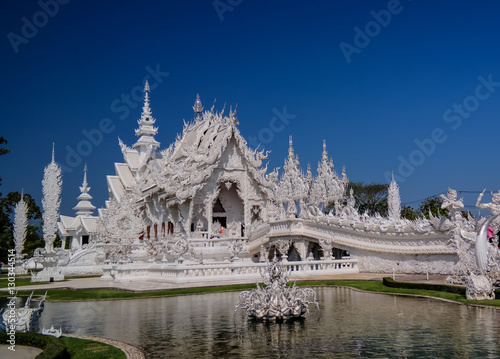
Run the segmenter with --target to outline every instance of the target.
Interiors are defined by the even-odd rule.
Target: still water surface
[[[314,306],[305,320],[287,324],[271,324],[255,323],[248,321],[243,311],[234,312],[239,293],[235,292],[146,299],[88,302],[47,303],[39,325],[62,327],[64,332],[110,338],[131,343],[142,349],[149,358],[309,358],[313,357],[330,358],[500,358],[500,311],[487,308],[477,308],[427,299],[363,293],[344,288],[315,288],[320,306],[318,311]]]

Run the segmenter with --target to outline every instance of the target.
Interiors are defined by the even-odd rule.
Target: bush
[[[451,293],[465,295],[466,291],[465,287],[450,285],[437,284],[423,283],[418,283],[398,282],[389,277],[383,277],[383,284],[388,287],[396,288],[411,289],[427,290],[436,291],[449,292]]]
[[[50,336],[40,334],[28,333],[16,333],[16,345],[21,345],[39,348],[43,350],[35,359],[70,359],[66,346],[63,340]],[[0,332],[0,344],[8,344],[8,335],[4,332]]]
[[[418,283],[398,282],[389,277],[383,277],[383,283],[385,286],[394,288],[413,289],[427,290],[447,292],[457,294],[466,295],[466,288],[464,287],[452,285],[435,284],[425,283]],[[500,299],[500,289],[495,289],[495,299]]]

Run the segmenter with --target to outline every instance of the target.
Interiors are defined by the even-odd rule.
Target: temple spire
[[[288,156],[289,158],[293,158],[294,155],[293,142],[291,134],[289,137],[289,145]]]
[[[152,116],[152,112],[150,107],[150,103],[149,96],[150,89],[148,81],[146,81],[144,89],[144,103],[140,120],[138,120],[139,128],[135,130],[135,134],[140,138],[133,146],[133,148],[138,150],[140,155],[142,155],[150,149],[156,150],[159,147],[160,143],[155,140],[154,137],[157,134],[158,128],[154,127],[153,126],[156,120]]]
[[[78,215],[87,216],[91,216],[93,211],[96,207],[92,205],[90,201],[93,198],[87,193],[90,191],[90,187],[88,187],[87,178],[87,166],[85,163],[84,172],[84,176],[82,184],[80,188],[81,194],[77,198],[79,201],[77,205],[72,209],[78,212],[75,213]]]

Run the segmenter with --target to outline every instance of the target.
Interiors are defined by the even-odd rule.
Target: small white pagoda
[[[80,249],[89,244],[90,236],[96,232],[96,223],[98,217],[92,215],[96,207],[91,203],[92,197],[89,193],[90,189],[87,182],[87,165],[85,165],[83,182],[80,188],[81,193],[77,198],[79,201],[73,209],[77,212],[75,217],[61,215],[58,224],[58,232],[61,238],[62,242],[61,248],[67,248],[67,242],[70,249],[75,250]]]

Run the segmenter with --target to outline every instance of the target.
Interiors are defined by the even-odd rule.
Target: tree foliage
[[[10,192],[4,198],[0,192],[0,262],[7,262],[8,254],[8,249],[14,248],[14,239],[13,234],[14,216],[13,214],[15,205],[20,201],[22,195],[18,192]],[[26,239],[23,253],[32,256],[34,250],[38,247],[43,247],[43,242],[40,230],[42,215],[40,208],[30,194],[24,194],[23,198],[27,205],[28,209],[28,219],[30,223],[27,228]],[[11,150],[8,148],[0,148],[0,155],[8,154]],[[0,137],[0,144],[8,144],[4,137]]]
[[[430,217],[429,213],[431,213],[433,217],[448,216],[450,212],[446,209],[441,208],[443,201],[440,197],[436,196],[432,196],[424,200],[419,207],[419,211],[421,215],[425,218],[429,219]]]
[[[410,220],[414,220],[421,217],[420,213],[416,210],[409,206],[402,206],[401,213],[401,218],[404,218]]]
[[[362,182],[349,182],[348,190],[353,189],[353,195],[356,201],[356,208],[360,214],[365,213],[372,215],[378,213],[383,216],[387,216],[388,210],[388,204],[387,197],[389,184],[376,183],[366,184]]]
[[[11,149],[7,148],[0,148],[0,155],[3,155],[7,153],[11,152]],[[0,136],[0,144],[7,144],[7,140],[4,138]]]

